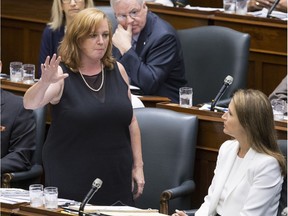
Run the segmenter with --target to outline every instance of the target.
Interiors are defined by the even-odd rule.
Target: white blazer
[[[278,161],[275,158],[265,154],[256,153],[251,147],[243,159],[243,160],[236,175],[232,177],[234,181],[232,181],[222,206],[222,216],[276,216],[282,187],[283,179]],[[234,140],[230,140],[223,143],[221,147],[220,147],[213,179],[208,191],[208,195],[204,198],[204,202],[195,214],[195,216],[212,216],[216,215],[216,209],[226,181],[233,166],[234,161],[237,156],[239,145],[238,141]]]

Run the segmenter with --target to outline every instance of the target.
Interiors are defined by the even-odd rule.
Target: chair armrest
[[[32,166],[30,170],[25,171],[8,173],[4,173],[2,176],[2,187],[10,187],[10,183],[24,180],[38,177],[42,175],[43,171],[42,165],[36,164]]]
[[[195,188],[195,182],[192,180],[187,180],[180,185],[176,187],[168,189],[162,192],[161,196],[161,200],[168,200],[183,196],[193,192],[193,191]]]
[[[160,213],[168,214],[168,206],[169,200],[177,198],[188,194],[193,192],[195,188],[195,182],[192,180],[188,180],[184,182],[181,185],[174,188],[168,189],[162,192],[161,196],[160,197]]]

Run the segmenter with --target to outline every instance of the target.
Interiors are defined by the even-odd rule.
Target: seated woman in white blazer
[[[276,140],[276,132],[274,128],[274,120],[271,105],[266,95],[259,91],[250,89],[248,90],[238,90],[234,95],[229,105],[229,111],[221,116],[224,120],[224,132],[235,139],[224,142],[220,148],[213,179],[208,191],[208,195],[204,198],[204,202],[195,214],[195,216],[213,216],[217,215],[226,216],[276,216],[282,187],[283,177],[286,171],[286,165],[285,160],[278,147]],[[177,210],[172,216],[182,216],[187,215],[182,211]]]

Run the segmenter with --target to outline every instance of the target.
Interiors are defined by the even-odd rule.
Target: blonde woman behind
[[[94,7],[93,0],[53,0],[53,5],[52,5],[50,22],[48,23],[43,32],[42,37],[40,50],[39,63],[39,78],[41,75],[41,69],[40,65],[45,62],[46,56],[52,56],[55,52],[56,54],[60,41],[62,41],[64,35],[66,31],[67,26],[71,23],[75,15],[80,11],[86,8]]]
[[[286,164],[284,156],[280,152],[277,142],[272,109],[270,102],[265,94],[257,90],[238,90],[234,95],[230,103],[228,112],[223,115],[224,123],[224,133],[234,138],[223,143],[219,150],[216,167],[213,179],[208,191],[208,195],[204,198],[204,202],[194,216],[213,216],[217,215],[226,216],[276,216],[278,208],[281,190],[282,190],[283,177],[286,173]],[[172,216],[182,216],[187,215],[182,211],[177,211]]]

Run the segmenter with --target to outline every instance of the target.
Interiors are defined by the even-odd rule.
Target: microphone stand
[[[97,192],[98,188],[94,188],[94,190],[91,194],[89,191],[87,198],[86,196],[85,198],[81,204],[80,205],[79,212],[78,210],[79,216],[85,216],[89,214],[84,213],[84,208],[85,206],[96,192]]]
[[[268,18],[272,18],[271,14],[280,1],[281,0],[275,0],[273,4],[269,10],[266,17]]]
[[[233,76],[232,78],[229,74],[224,80],[224,82],[220,90],[216,96],[215,99],[212,100],[211,104],[210,111],[214,111],[216,105],[227,89],[232,83],[233,81]]]
[[[72,214],[78,213],[79,216],[81,214],[82,215],[84,214],[84,216],[100,216],[103,214],[93,213],[85,213],[83,212],[85,211],[81,211],[73,209],[66,207],[62,207],[64,211],[65,212],[70,213],[74,213]]]
[[[85,216],[89,214],[84,213],[84,208],[85,206],[93,196],[99,189],[102,185],[102,180],[97,178],[98,179],[95,179],[92,185],[92,187],[80,205],[78,213],[80,213],[77,215],[81,216]]]

